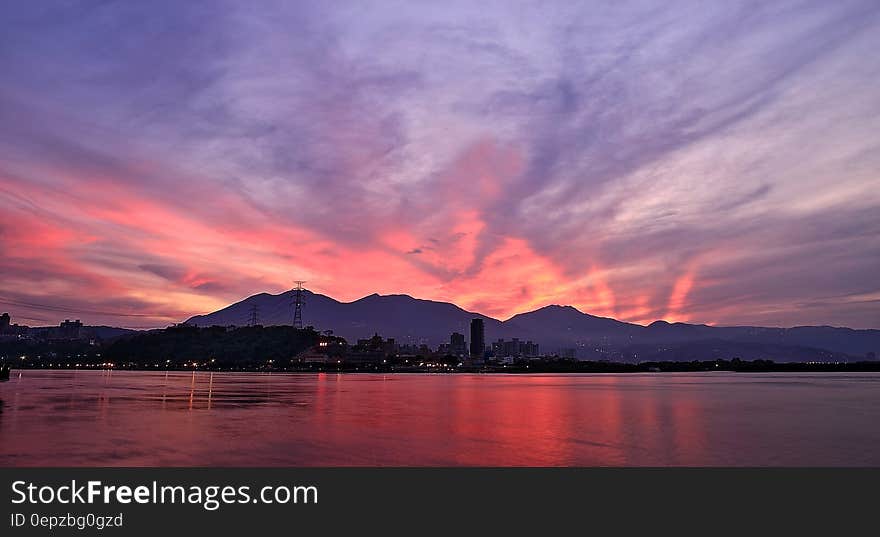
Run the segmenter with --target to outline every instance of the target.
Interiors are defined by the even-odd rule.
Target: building
[[[9,313],[3,313],[0,317],[0,338],[7,339],[20,339],[26,337],[30,334],[30,330],[28,326],[11,323],[11,317]]]
[[[448,354],[455,356],[466,356],[468,353],[464,335],[455,331],[450,337],[450,342],[448,346]]]
[[[540,354],[539,349],[539,345],[529,340],[524,343],[521,343],[520,350],[522,356],[529,357],[536,357]]]
[[[392,356],[398,354],[399,350],[399,346],[393,338],[384,339],[376,333],[370,338],[357,340],[356,351],[370,352],[380,354],[383,356]]]
[[[83,338],[83,323],[78,319],[74,321],[67,319],[63,322],[62,322],[56,332],[57,337],[54,339],[69,340],[77,340]]]
[[[295,361],[306,364],[318,364],[337,363],[341,360],[319,351],[313,347],[312,347],[298,354],[293,361]]]
[[[483,358],[485,351],[485,329],[483,319],[475,318],[471,321],[470,330],[470,354],[472,358],[479,359]]]
[[[5,339],[18,339],[27,332],[27,327],[20,326],[16,324],[11,324],[11,317],[9,313],[3,313],[0,317],[0,338]]]
[[[388,357],[393,357],[397,355],[399,351],[399,347],[394,338],[383,339],[379,334],[375,334],[370,339],[357,339],[357,345],[347,351],[343,361],[350,364],[379,364],[384,363]]]
[[[525,357],[534,357],[539,355],[539,348],[538,344],[531,341],[522,342],[518,338],[514,338],[510,341],[499,339],[492,343],[492,351],[496,358],[512,357],[514,358]]]
[[[398,346],[398,356],[429,356],[433,354],[427,344],[404,344]]]
[[[347,351],[347,346],[344,340],[327,335],[324,335],[319,338],[318,344],[298,354],[292,361],[308,364],[336,364],[341,362]]]

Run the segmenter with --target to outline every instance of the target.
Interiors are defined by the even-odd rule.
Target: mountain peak
[[[555,309],[571,311],[575,311],[581,313],[578,309],[573,306],[569,305],[551,304],[539,309]]]
[[[353,302],[383,300],[385,301],[399,299],[407,300],[411,301],[418,300],[411,296],[406,294],[391,294],[385,295],[377,293],[373,293],[358,299]]]
[[[525,315],[541,313],[545,313],[550,314],[554,313],[569,314],[574,313],[582,315],[587,315],[571,305],[565,305],[553,304],[551,305],[547,305],[532,311],[517,315]]]

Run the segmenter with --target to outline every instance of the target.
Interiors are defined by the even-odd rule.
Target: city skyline
[[[815,324],[880,329],[880,184],[879,117],[880,5],[869,1],[842,2],[732,3],[695,8],[692,2],[609,5],[577,2],[470,5],[466,3],[369,8],[346,3],[177,3],[121,4],[9,3],[0,22],[0,66],[6,74],[0,97],[0,308],[29,324],[53,324],[76,315],[96,324],[137,327],[165,326],[261,292],[279,293],[304,279],[310,289],[348,302],[374,292],[445,301],[500,319],[551,304],[573,305],[583,312],[643,324],[659,319],[721,325],[790,326]]]

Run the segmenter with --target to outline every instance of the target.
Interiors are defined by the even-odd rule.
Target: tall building
[[[3,313],[0,317],[0,333],[7,331],[10,328],[11,320],[9,313]]]
[[[471,322],[470,329],[471,333],[470,342],[470,354],[472,358],[482,359],[485,351],[485,331],[483,319],[475,318]]]

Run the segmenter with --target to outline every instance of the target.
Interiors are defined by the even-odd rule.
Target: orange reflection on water
[[[756,465],[778,462],[781,452],[794,464],[879,464],[880,455],[868,447],[880,442],[880,432],[872,425],[880,421],[880,376],[834,377],[822,382],[767,375],[693,374],[598,375],[246,374],[198,372],[54,371],[28,370],[0,386],[0,463],[5,465],[232,466],[288,465],[501,466]],[[849,430],[868,442],[837,442]],[[858,407],[861,413],[840,413],[834,409]]]

